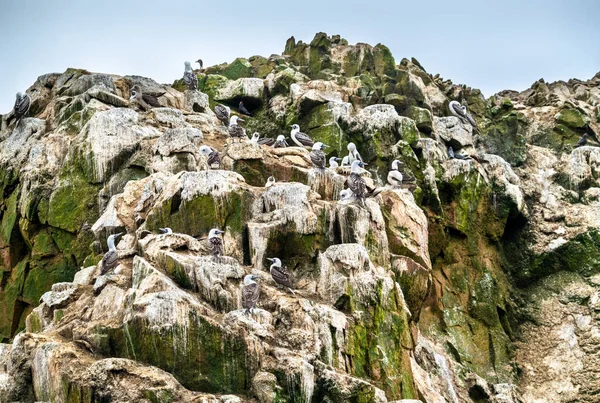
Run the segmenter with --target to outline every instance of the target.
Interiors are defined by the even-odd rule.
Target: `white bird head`
[[[330,167],[332,165],[336,166],[338,165],[337,162],[338,161],[341,159],[337,157],[331,157],[329,160]]]
[[[184,66],[185,64],[185,69],[186,73],[188,71],[192,71],[191,63],[189,61],[185,61]]]
[[[285,140],[285,136],[283,135],[278,135],[276,139],[277,142],[284,142]]]
[[[213,151],[209,146],[204,145],[199,148],[200,153],[206,156],[210,155]]]
[[[348,166],[349,164],[349,156],[344,156],[342,160],[342,161],[341,165],[344,166]]]
[[[359,171],[359,168],[364,168],[365,165],[368,165],[359,160],[357,160],[353,162],[351,166],[351,172],[356,173],[360,172]]]
[[[271,261],[273,266],[280,267],[281,267],[282,263],[280,259],[278,258],[267,258],[267,260]]]
[[[258,141],[260,137],[260,134],[258,132],[254,132],[252,135],[251,141],[255,142],[259,142]]]
[[[203,61],[200,59],[199,59],[195,62],[198,63],[200,66],[201,69],[203,66]]]
[[[208,238],[210,239],[212,238],[219,237],[217,236],[226,232],[218,229],[215,228],[210,230]]]
[[[351,198],[352,193],[350,189],[345,189],[341,191],[340,192],[339,197],[340,195],[340,200],[347,200]]]
[[[244,285],[249,286],[247,285],[256,284],[256,281],[254,280],[259,280],[260,278],[260,276],[251,274],[249,274],[244,277]]]
[[[159,228],[160,231],[165,234],[172,234],[173,232],[171,228],[167,227],[165,228]]]
[[[329,147],[321,142],[317,142],[313,144],[312,150],[321,150],[327,147]]]
[[[17,92],[16,95],[16,99],[19,100],[23,97],[23,94],[21,92]]]
[[[356,147],[354,143],[352,142],[350,142],[347,146],[348,151],[352,152],[356,150]]]
[[[290,127],[292,127],[292,129],[291,133],[294,134],[299,132],[300,130],[299,126],[298,124],[294,124]]]
[[[230,125],[236,125],[238,121],[242,122],[245,120],[234,115],[230,119]]]
[[[113,234],[108,237],[107,242],[107,243],[109,250],[115,250],[115,242],[119,236],[120,236],[124,233],[116,233],[118,234]]]
[[[401,164],[401,161],[397,160],[394,160],[391,165],[393,170],[398,170],[398,165]]]
[[[265,185],[266,188],[267,186],[267,188],[275,184],[276,181],[274,177],[272,176],[270,176],[267,180],[267,181]]]

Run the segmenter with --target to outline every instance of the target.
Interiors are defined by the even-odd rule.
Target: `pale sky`
[[[136,0],[0,0],[0,114],[12,110],[15,92],[26,90],[41,74],[64,71],[70,66],[97,72],[147,76],[163,83],[170,83],[183,75],[183,61],[202,58],[206,66],[257,55],[282,54],[286,39],[293,35],[296,39],[310,42],[315,33],[339,34],[351,43],[364,42],[373,45],[383,43],[391,49],[397,63],[404,57],[415,57],[431,73],[480,89],[487,97],[503,89],[524,90],[541,77],[550,82],[572,78],[589,79],[600,70],[600,0],[516,0],[490,1],[474,0],[452,1],[379,0],[375,1],[304,0],[293,2],[258,0],[241,2],[235,1],[176,0],[162,1]]]

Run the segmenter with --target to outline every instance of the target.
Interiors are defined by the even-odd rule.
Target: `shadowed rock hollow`
[[[187,91],[181,79],[168,86],[143,77],[100,74],[74,69],[42,76],[27,90],[32,102],[29,114],[17,127],[2,115],[0,147],[0,401],[105,402],[411,402],[595,402],[600,391],[596,352],[599,347],[600,263],[600,74],[587,81],[546,83],[541,79],[525,92],[505,91],[486,99],[479,91],[430,74],[414,59],[396,62],[385,45],[349,44],[343,38],[318,33],[310,44],[288,39],[283,55],[257,56],[197,71],[199,91]],[[288,136],[293,123],[318,142],[328,143],[327,157],[346,155],[348,142],[354,142],[368,166],[366,181],[382,187],[393,159],[403,161],[403,176],[416,178],[401,189],[387,188],[364,204],[339,199],[348,170],[314,171],[306,150],[296,147],[276,149],[247,142],[231,144],[227,129],[212,112],[215,104],[229,105],[234,115],[241,100],[252,114],[243,125],[248,135],[257,130],[264,137]],[[242,310],[242,278],[248,274],[260,275],[261,296],[253,316]],[[104,276],[99,268],[109,233],[126,232],[118,243],[119,265]],[[296,294],[277,287],[269,274],[269,257],[279,257],[291,272]],[[134,84],[157,97],[163,107],[145,111],[127,99]],[[479,134],[448,112],[451,99],[465,104],[479,125]],[[211,228],[224,229],[224,257],[211,257],[206,238]],[[199,146],[208,145],[221,152],[222,168],[210,170]],[[447,146],[472,159],[448,159]],[[574,147],[587,131],[588,145]],[[277,179],[275,186],[263,187],[270,175]],[[172,234],[159,234],[163,227],[172,227]]]

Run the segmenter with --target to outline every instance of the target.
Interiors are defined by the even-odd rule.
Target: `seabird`
[[[262,145],[271,146],[275,148],[282,148],[287,147],[287,143],[285,139],[285,136],[281,135],[278,135],[276,139],[272,138],[268,138],[266,137],[258,140],[258,144]]]
[[[213,256],[218,257],[222,255],[223,249],[223,242],[219,235],[226,232],[215,228],[210,230],[208,238],[208,248],[210,252],[211,252]]]
[[[283,148],[288,147],[288,144],[284,135],[278,135],[275,142],[272,146],[274,148]]]
[[[292,289],[292,284],[289,272],[285,266],[283,266],[281,260],[278,258],[268,258],[266,259],[272,262],[270,269],[270,273],[274,281],[279,285],[286,287],[294,294],[295,294]]]
[[[249,142],[259,144],[261,143],[259,141],[260,135],[258,132],[254,132]]]
[[[346,157],[343,157],[341,164],[342,167],[350,166],[349,160],[349,156],[344,156]]]
[[[348,162],[350,166],[355,160],[358,160],[363,161],[359,153],[356,149],[355,143],[351,142],[347,145],[347,148],[349,152],[348,157]]]
[[[340,192],[339,196],[341,201],[348,200],[350,200],[352,197],[352,191],[349,189],[345,189],[341,191]]]
[[[274,177],[272,176],[270,176],[267,180],[266,185],[265,183],[265,188],[268,188],[274,185],[276,181]]]
[[[290,127],[292,127],[291,136],[292,139],[295,144],[301,147],[312,147],[315,143],[307,134],[300,132],[300,130],[299,125],[295,124]]]
[[[144,110],[148,110],[154,107],[162,107],[158,100],[155,96],[148,94],[143,94],[139,85],[134,85],[131,90],[131,95],[130,100],[137,100]]]
[[[245,314],[252,314],[255,307],[259,299],[260,292],[260,288],[258,284],[255,280],[260,279],[260,276],[249,274],[244,277],[244,286],[242,292],[242,306],[246,309]]]
[[[451,101],[449,104],[449,109],[451,113],[465,123],[469,123],[474,129],[478,131],[478,127],[477,124],[471,115],[467,112],[467,108],[456,101]]]
[[[199,59],[195,62],[199,64],[201,70],[203,67],[203,63],[202,59]]]
[[[115,267],[116,267],[119,259],[119,256],[115,245],[115,241],[118,237],[122,235],[122,233],[118,233],[109,236],[107,240],[108,249],[109,249],[102,259],[101,264],[101,274],[103,275]]]
[[[582,146],[584,146],[587,142],[587,133],[588,132],[584,133],[582,137],[574,147],[575,148]]]
[[[398,165],[402,162],[398,160],[394,160],[392,163],[391,167],[392,167],[391,171],[389,171],[387,178],[388,183],[392,186],[398,188],[400,188],[402,184],[403,178],[403,176],[399,169]]]
[[[200,153],[205,156],[207,157],[207,163],[210,169],[214,164],[217,164],[220,169],[221,163],[221,161],[220,154],[208,146],[204,145],[199,148]]]
[[[196,76],[192,69],[190,61],[186,61],[185,64],[185,69],[183,77],[184,82],[190,91],[191,90],[197,90],[198,86],[198,81]]]
[[[465,156],[454,152],[453,148],[450,145],[448,148],[448,155],[450,159],[455,159],[466,160],[471,158],[469,156]]]
[[[312,150],[309,155],[311,161],[316,168],[321,169],[325,169],[326,165],[326,158],[325,154],[322,150],[324,147],[329,147],[321,142],[317,142],[312,146]]]
[[[364,205],[364,199],[367,193],[366,188],[366,184],[365,179],[361,177],[359,169],[362,168],[367,164],[357,160],[352,163],[351,168],[351,172],[347,180],[348,187],[352,192],[356,198],[360,201],[361,205]]]
[[[230,115],[230,108],[227,106],[221,104],[214,106],[214,111],[217,117],[220,121],[224,123],[225,127],[229,125]]]
[[[246,136],[245,131],[237,122],[240,121],[245,121],[237,116],[232,116],[230,120],[229,129],[228,127],[229,134],[232,139],[233,143],[235,138],[239,138],[241,143],[243,138],[247,137]]]
[[[329,160],[329,167],[333,169],[338,168],[339,166],[338,162],[336,162],[341,160],[341,159],[337,157],[331,157]]]
[[[164,234],[172,234],[173,232],[171,228],[167,227],[165,228],[159,228],[160,232]]]
[[[240,101],[238,105],[238,110],[243,114],[249,116],[251,116],[251,114],[244,105],[243,102],[244,101]]]
[[[7,125],[9,125],[12,120],[16,118],[16,125],[18,125],[20,121],[25,115],[29,110],[31,101],[29,95],[20,93],[19,91],[16,95],[15,103],[13,108],[13,112],[12,116],[7,119]]]

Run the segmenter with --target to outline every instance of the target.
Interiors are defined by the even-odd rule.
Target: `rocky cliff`
[[[243,59],[197,71],[199,91],[187,91],[181,79],[168,86],[143,77],[92,73],[77,69],[41,76],[27,91],[32,101],[30,112],[16,127],[3,116],[0,144],[0,341],[0,401],[103,402],[388,402],[414,398],[423,402],[595,402],[600,391],[598,352],[600,345],[600,152],[600,74],[590,80],[550,83],[540,80],[525,92],[504,91],[485,100],[480,91],[428,74],[417,60],[396,62],[385,45],[348,44],[344,39],[319,33],[309,44],[289,39],[282,55]],[[296,147],[277,149],[244,142],[234,145],[212,109],[218,103],[229,105],[235,114],[240,100],[250,111],[244,130],[270,137],[288,133],[293,123],[315,139],[330,145],[327,156],[344,156],[348,142],[354,142],[369,165],[368,180],[383,187],[391,161],[398,158],[415,181],[401,190],[388,187],[364,204],[338,200],[348,172],[312,170],[307,150]],[[262,275],[259,307],[252,316],[241,310],[242,278],[249,273]],[[278,288],[269,276],[267,257],[279,257],[293,274],[296,294]],[[126,232],[117,246],[120,259],[116,269],[103,276],[99,267],[109,233]],[[133,85],[156,95],[163,106],[146,111],[128,98]],[[451,99],[466,104],[479,125],[478,133],[448,112]],[[224,258],[209,257],[206,236],[213,227],[224,229]],[[198,149],[204,143],[222,152],[222,169],[210,169]],[[471,159],[448,159],[448,145]],[[589,145],[573,147],[586,131]],[[263,187],[269,175],[278,179],[274,187]],[[161,227],[172,227],[173,234],[159,234]]]

